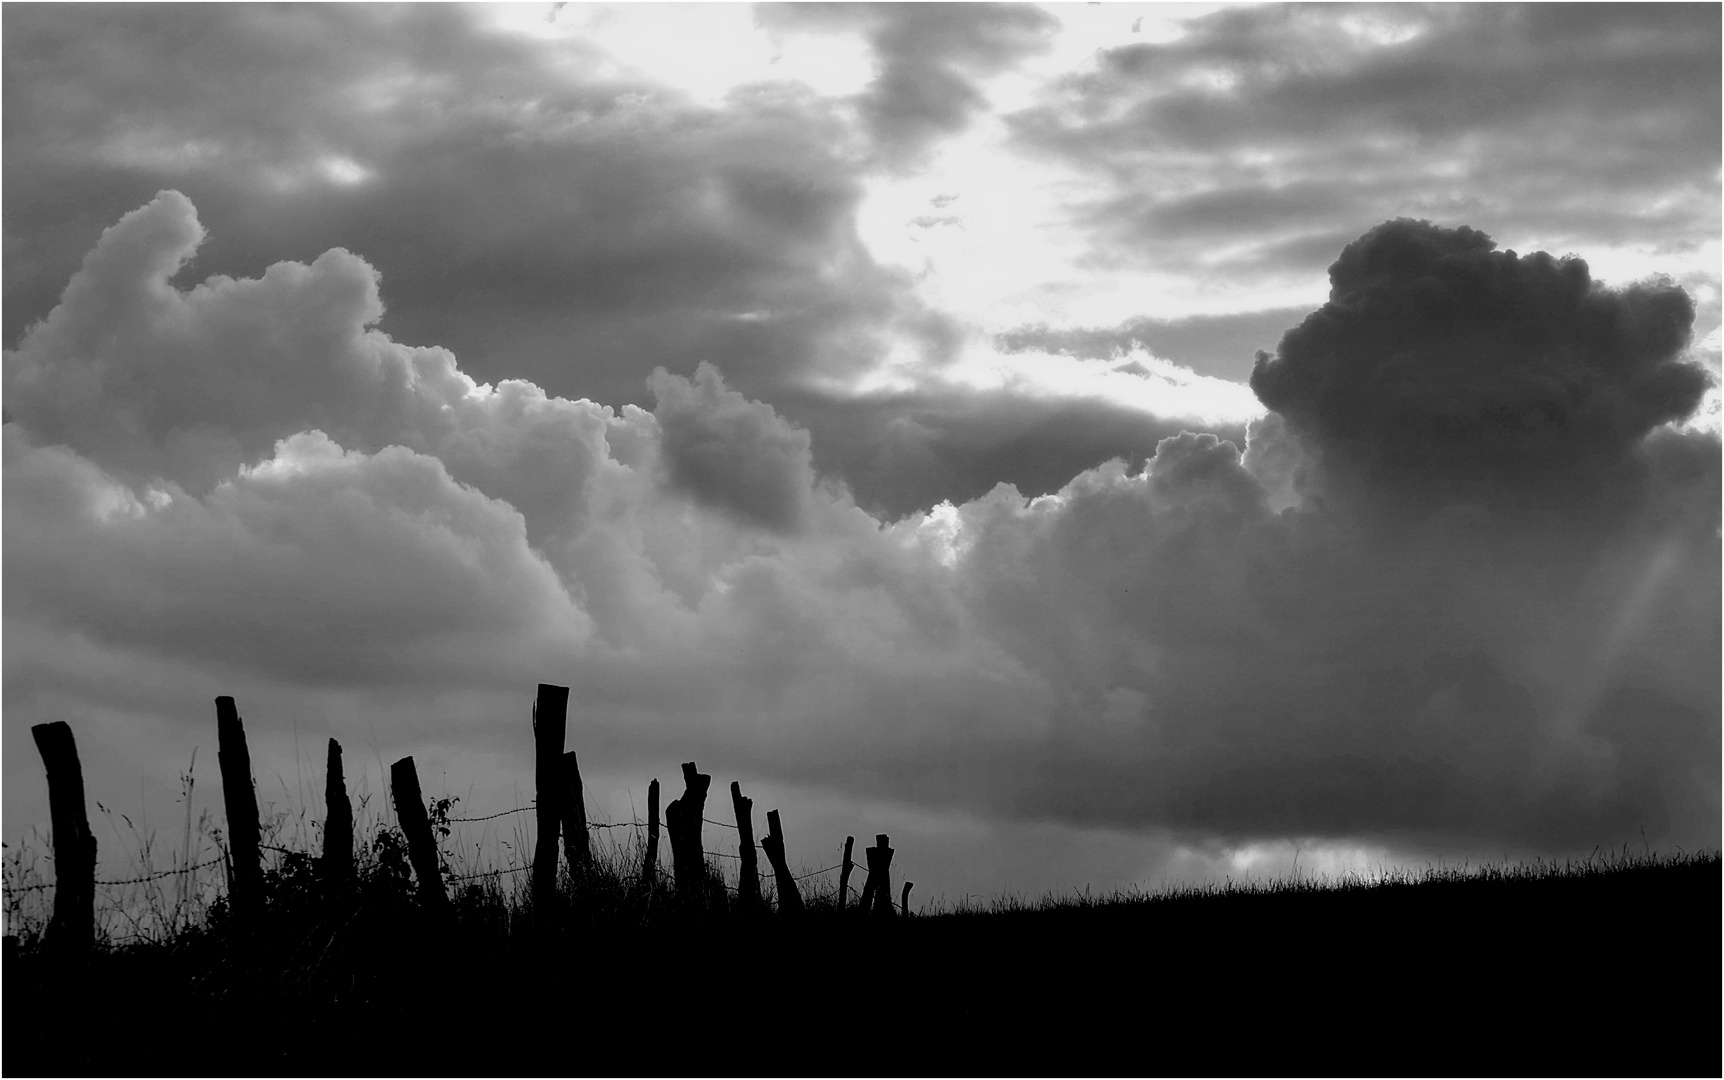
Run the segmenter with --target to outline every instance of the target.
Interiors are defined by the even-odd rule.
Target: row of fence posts
[[[71,726],[59,720],[31,728],[47,773],[56,893],[44,946],[60,954],[85,952],[93,945],[96,844],[88,819],[81,766]],[[537,833],[530,892],[537,912],[555,911],[559,845],[573,876],[590,867],[592,857],[577,755],[565,749],[569,688],[540,683],[533,710]],[[232,696],[217,697],[218,759],[228,831],[227,863],[230,911],[241,923],[257,916],[263,905],[260,820],[244,726]],[[438,851],[412,756],[394,762],[389,772],[392,797],[422,902],[436,913],[452,909],[439,868]],[[708,881],[701,831],[711,778],[688,761],[682,765],[684,792],[664,808],[664,823],[670,839],[675,893],[685,899],[703,897]],[[354,883],[352,806],[346,790],[340,743],[328,740],[324,845],[318,864],[323,879],[338,891]],[[730,791],[740,843],[739,907],[746,912],[764,910],[752,816],[753,801],[732,781]],[[906,881],[895,913],[890,888],[891,846],[883,833],[865,853],[868,880],[858,905],[864,914],[907,916],[911,882]],[[804,910],[797,880],[789,868],[780,811],[767,813],[768,833],[759,841],[774,874],[779,913],[794,914]],[[647,838],[641,881],[650,891],[658,869],[660,781],[649,784]],[[836,906],[844,911],[849,894],[854,837],[846,837]]]

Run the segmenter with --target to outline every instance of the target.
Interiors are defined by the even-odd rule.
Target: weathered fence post
[[[413,759],[409,756],[395,762],[391,767],[391,787],[398,820],[407,839],[409,857],[418,880],[420,897],[435,911],[448,908],[448,899],[441,876],[437,848],[422,795]]]
[[[885,834],[877,834],[877,846],[865,849],[868,866],[869,881],[864,898],[864,910],[882,916],[889,916],[893,914],[891,899],[889,868],[893,852],[889,845],[889,837]]]
[[[682,763],[685,791],[680,798],[671,802],[665,809],[665,819],[671,842],[674,880],[679,897],[683,902],[693,902],[704,893],[706,870],[701,836],[704,807],[710,784],[711,775],[699,773],[694,762]]]
[[[232,870],[232,893],[230,901],[235,917],[247,917],[258,911],[262,903],[262,880],[260,856],[259,817],[244,729],[232,696],[216,697],[218,725],[218,763],[222,779]]]
[[[44,945],[65,956],[88,952],[94,940],[94,877],[96,861],[96,844],[88,820],[81,766],[73,734],[67,722],[59,721],[32,726],[32,735],[43,760],[48,784],[54,860],[55,886],[54,908]]]
[[[761,843],[774,870],[778,899],[778,911],[784,914],[797,914],[804,909],[795,880],[788,867],[779,810],[775,809],[768,812],[769,833]]]
[[[353,822],[351,806],[345,787],[342,750],[336,739],[328,740],[326,779],[326,813],[322,859],[323,876],[327,882],[338,887],[348,885],[354,877],[353,856]]]
[[[741,794],[739,783],[732,781],[731,793],[739,837],[740,871],[739,875],[738,900],[739,907],[748,912],[758,911],[762,905],[757,856],[752,824],[752,800]]]
[[[563,754],[562,827],[565,856],[572,874],[587,867],[591,861],[591,849],[584,804],[584,791],[576,752],[568,751]]]
[[[854,864],[852,860],[854,836],[847,836],[842,860],[838,899],[838,910],[842,911],[846,908],[850,878]]]
[[[535,909],[541,919],[547,918],[555,906],[558,862],[558,835],[560,820],[562,779],[560,765],[565,739],[568,688],[539,683],[532,718],[535,747],[535,773],[537,836],[532,875],[532,895]]]
[[[659,807],[659,799],[660,787],[658,779],[654,778],[649,784],[648,795],[648,827],[647,844],[642,871],[642,881],[649,893],[654,883],[658,862],[658,847],[660,822]]]
[[[902,917],[909,917],[908,898],[913,887],[913,882],[906,881],[902,886],[902,890],[900,904],[900,913]]]
[[[860,913],[866,915],[870,913],[874,905],[876,884],[871,872],[869,878],[865,884],[859,902]],[[865,857],[868,861],[871,871],[873,863],[873,858],[867,854],[869,849],[865,849]]]

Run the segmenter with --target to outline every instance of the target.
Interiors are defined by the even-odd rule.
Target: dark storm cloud
[[[7,341],[46,313],[58,286],[103,225],[169,185],[188,193],[215,228],[193,271],[252,275],[277,258],[309,259],[336,245],[361,252],[390,280],[392,301],[382,327],[402,339],[453,345],[480,378],[525,377],[556,390],[614,402],[639,399],[646,374],[659,365],[687,374],[700,359],[721,363],[730,379],[758,394],[813,372],[842,373],[873,362],[877,334],[897,327],[914,338],[938,322],[909,296],[907,282],[873,265],[850,224],[860,191],[855,166],[840,150],[848,134],[827,105],[789,84],[739,89],[721,110],[698,107],[652,86],[595,77],[601,56],[575,40],[548,48],[477,28],[473,11],[460,8],[121,6],[6,10]]]
[[[1649,282],[1614,290],[1593,283],[1584,260],[1502,251],[1482,232],[1402,219],[1380,225],[1345,248],[1331,268],[1331,299],[1283,337],[1276,356],[1261,355],[1251,378],[1252,389],[1300,435],[1326,455],[1330,474],[1361,471],[1374,499],[1393,486],[1429,503],[1467,497],[1515,503],[1556,498],[1598,499],[1602,473],[1618,469],[1654,427],[1692,414],[1711,380],[1684,356],[1694,316],[1694,301],[1673,282]]]
[[[1278,275],[1312,271],[1359,220],[1404,216],[1456,219],[1537,236],[1563,250],[1601,243],[1653,242],[1684,250],[1719,231],[1716,190],[1720,143],[1720,20],[1716,9],[1700,5],[1277,5],[1231,8],[1188,22],[1188,34],[1171,42],[1131,45],[1101,53],[1097,72],[1069,78],[1063,95],[1012,118],[1020,137],[1094,169],[1118,184],[1118,194],[1073,209],[1104,263],[1186,266],[1199,259],[1204,273]]]
[[[1309,310],[1300,306],[1222,315],[1205,315],[1166,320],[1141,315],[1112,327],[1052,328],[1044,324],[1016,327],[995,336],[998,347],[1007,352],[1040,350],[1082,358],[1108,359],[1139,346],[1204,375],[1240,381],[1248,379],[1256,351],[1272,347],[1289,326],[1298,323]]]
[[[978,497],[1004,482],[1029,497],[1056,492],[1078,474],[1116,458],[1136,467],[1153,454],[1159,441],[1193,425],[1191,420],[1155,417],[1100,399],[1041,399],[1006,392],[927,388],[911,392],[837,398],[802,393],[781,399],[783,412],[819,432],[813,458],[824,474],[844,477],[860,506],[888,521],[947,502],[961,503]],[[1223,435],[1242,440],[1245,427],[1217,428]]]
[[[691,383],[658,370],[649,383],[658,402],[653,413],[659,424],[661,453],[668,467],[671,483],[704,503],[734,513],[749,522],[774,531],[793,532],[803,523],[814,480],[808,433],[784,425],[772,408],[727,389],[717,369],[702,363]]]
[[[877,75],[858,100],[862,115],[883,159],[896,166],[912,162],[936,139],[962,130],[985,101],[974,79],[1004,70],[1020,57],[1045,50],[1059,23],[1053,16],[1029,5],[978,3],[858,4],[756,4],[757,19],[768,28],[862,31],[876,55]]]

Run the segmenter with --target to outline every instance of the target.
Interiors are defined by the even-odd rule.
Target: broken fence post
[[[234,698],[230,696],[216,697],[218,728],[218,762],[222,779],[224,805],[227,819],[232,871],[230,904],[236,917],[249,917],[262,907],[262,879],[260,857],[259,817],[243,723],[237,712]]]
[[[699,773],[694,762],[686,762],[682,765],[685,787],[683,795],[665,808],[665,818],[672,848],[673,872],[676,889],[682,902],[693,902],[704,893],[706,870],[701,836],[704,807],[710,784],[711,775]]]
[[[413,758],[409,756],[394,762],[391,768],[391,788],[398,819],[407,840],[409,857],[417,878],[420,896],[434,910],[447,909],[448,901],[441,876],[437,848],[422,795]]]
[[[328,742],[326,777],[326,814],[321,868],[326,882],[338,886],[345,886],[353,880],[353,822],[351,806],[345,787],[341,746],[332,737]]]
[[[854,865],[852,858],[854,840],[854,836],[847,836],[844,847],[838,896],[838,910],[843,911],[846,906],[848,895],[850,878]]]
[[[784,840],[779,810],[775,809],[768,813],[769,830],[761,845],[765,850],[774,871],[778,896],[778,911],[783,914],[796,914],[804,910],[796,883],[787,864]]]
[[[94,877],[96,861],[96,844],[88,820],[81,766],[73,734],[67,722],[58,721],[32,726],[32,735],[43,760],[48,784],[53,847],[55,886],[54,908],[46,936],[45,946],[65,956],[86,953],[94,941]]]
[[[738,904],[743,910],[751,912],[758,911],[762,905],[757,856],[752,824],[752,800],[741,794],[739,783],[732,781],[731,794],[739,838],[740,869],[738,891]]]
[[[576,751],[568,751],[563,754],[562,829],[565,855],[572,874],[589,866],[591,861],[591,849],[584,804],[584,792]]]
[[[560,773],[566,725],[567,687],[539,684],[532,715],[532,722],[535,746],[535,794],[537,834],[532,875],[532,898],[536,910],[543,919],[554,907],[556,899],[558,847],[562,778]]]
[[[913,887],[913,882],[906,881],[902,886],[902,890],[900,904],[900,913],[902,917],[909,917],[908,898]]]
[[[877,834],[875,847],[866,849],[869,879],[864,906],[865,910],[880,916],[889,916],[893,914],[891,897],[889,868],[893,852],[889,845],[889,837],[885,834]]]
[[[642,880],[649,893],[654,883],[658,861],[658,850],[660,819],[659,808],[659,799],[660,787],[658,779],[654,778],[649,784],[648,795],[648,828],[647,845],[642,868]]]

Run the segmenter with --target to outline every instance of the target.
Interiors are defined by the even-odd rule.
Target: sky
[[[3,9],[4,834],[11,844],[47,826],[46,790],[29,726],[63,718],[75,729],[96,819],[104,873],[129,866],[129,827],[179,836],[181,774],[194,771],[193,806],[219,807],[213,697],[237,698],[265,812],[319,818],[324,740],[341,739],[355,792],[378,811],[388,762],[413,754],[426,790],[477,816],[527,804],[534,686],[565,684],[593,821],[629,820],[685,760],[727,785],[782,813],[792,864],[829,866],[846,837],[888,833],[919,901],[1591,852],[1597,846],[1717,847],[1720,833],[1720,11],[1715,5],[1105,5],[5,5]],[[520,817],[457,838],[495,853]]]

